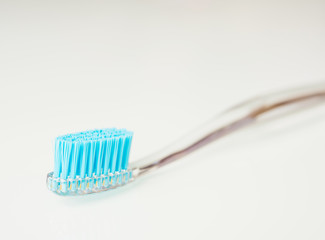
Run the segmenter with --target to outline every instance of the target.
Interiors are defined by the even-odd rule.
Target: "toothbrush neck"
[[[286,91],[268,95],[256,98],[234,107],[201,126],[187,135],[179,139],[170,145],[160,151],[130,165],[130,168],[134,170],[134,177],[141,176],[154,170],[166,165],[179,159],[207,145],[212,142],[249,125],[277,109],[282,109],[288,106],[295,106],[301,108],[301,103],[306,103],[313,104],[317,101],[318,102],[325,100],[325,84]]]

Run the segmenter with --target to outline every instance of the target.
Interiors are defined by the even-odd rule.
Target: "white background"
[[[325,105],[250,128],[216,143],[132,184],[113,191],[81,197],[60,197],[47,190],[45,183],[46,174],[53,169],[53,142],[56,135],[97,128],[124,127],[135,132],[131,153],[131,162],[151,153],[228,107],[254,95],[325,79],[325,1],[317,1],[136,1],[8,1],[0,0],[0,156],[1,162],[0,239],[251,239],[325,239],[325,177],[324,173],[325,165]]]

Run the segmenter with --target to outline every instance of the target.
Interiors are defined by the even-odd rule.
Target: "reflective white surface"
[[[325,161],[324,143],[325,137],[325,105],[249,128],[229,137],[122,188],[107,192],[79,197],[60,197],[47,190],[45,182],[46,174],[53,169],[53,142],[55,137],[66,133],[105,127],[124,127],[135,132],[130,159],[133,161],[159,149],[221,111],[256,94],[325,79],[325,4],[321,1],[228,2],[192,1],[122,2],[45,2],[1,1],[0,6],[0,97],[1,117],[0,156],[2,168],[0,177],[3,195],[0,200],[1,224],[0,239],[32,238],[42,239],[235,239],[325,239],[324,224],[325,206],[324,177]]]

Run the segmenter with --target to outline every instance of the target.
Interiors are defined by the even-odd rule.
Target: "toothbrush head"
[[[47,175],[47,185],[50,190],[60,195],[79,195],[105,191],[125,184],[132,180],[132,171],[128,169],[129,154],[133,135],[133,133],[124,129],[111,128],[107,129],[93,130],[64,135],[56,138],[55,142],[54,171]]]

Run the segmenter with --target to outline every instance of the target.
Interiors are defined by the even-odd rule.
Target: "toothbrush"
[[[261,118],[274,110],[291,106],[299,106],[299,104],[325,100],[325,83],[308,86],[265,95],[244,102],[220,114],[216,117],[192,132],[159,151],[141,160],[128,164],[129,160],[129,155],[133,133],[124,129],[106,129],[86,131],[57,137],[55,141],[55,156],[54,171],[47,174],[47,185],[48,189],[60,195],[81,195],[100,192],[116,188],[131,182],[161,167],[179,159],[203,147],[212,142],[238,130],[248,126],[256,122]]]

